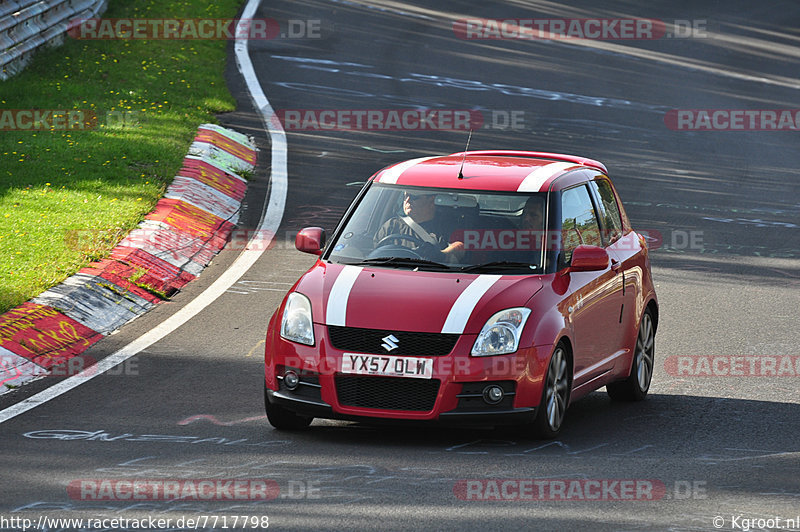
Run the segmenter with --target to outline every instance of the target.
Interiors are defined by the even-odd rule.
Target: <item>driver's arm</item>
[[[460,241],[450,241],[449,236],[453,236],[450,231],[445,230],[445,226],[441,226],[439,230],[441,234],[437,235],[440,245],[440,251],[449,262],[455,262],[463,256],[464,252],[464,244]]]
[[[464,244],[460,241],[449,243],[449,245],[440,251],[444,253],[454,253],[459,255],[463,252],[464,248]]]

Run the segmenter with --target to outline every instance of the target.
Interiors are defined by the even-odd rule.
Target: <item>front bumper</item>
[[[533,422],[542,392],[542,377],[549,353],[535,348],[522,349],[515,353],[491,357],[470,357],[469,352],[475,339],[474,335],[462,335],[449,355],[433,357],[433,375],[431,379],[361,375],[342,373],[342,359],[346,352],[335,349],[330,344],[325,326],[315,324],[316,346],[306,346],[284,340],[271,328],[267,338],[265,354],[265,384],[267,401],[303,416],[347,420],[375,420],[383,419],[436,422],[455,425],[519,425]],[[482,399],[482,391],[492,384],[504,389],[503,399],[494,405]],[[287,388],[281,377],[290,370],[300,374],[300,385],[292,390]]]
[[[463,426],[468,425],[486,426],[507,425],[522,425],[532,423],[535,418],[536,412],[535,406],[507,410],[485,411],[454,411],[441,413],[434,421],[447,425]],[[331,405],[321,402],[298,398],[284,392],[274,391],[266,388],[266,400],[273,404],[283,407],[299,415],[308,417],[354,421],[373,421],[384,416],[376,415],[358,415],[335,412]]]

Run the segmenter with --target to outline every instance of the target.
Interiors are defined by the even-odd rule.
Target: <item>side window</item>
[[[568,264],[571,260],[573,250],[579,245],[583,244],[599,246],[603,246],[596,214],[589,192],[584,184],[564,191],[561,196],[562,206],[562,242],[563,264]]]
[[[608,180],[604,179],[599,179],[590,182],[590,185],[594,190],[600,199],[599,212],[602,223],[607,244],[611,244],[621,237],[622,233],[622,225],[620,213],[613,190]]]

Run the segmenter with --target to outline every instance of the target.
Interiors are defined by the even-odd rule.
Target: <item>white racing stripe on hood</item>
[[[401,174],[410,168],[422,162],[435,158],[435,156],[430,156],[410,160],[397,164],[383,172],[379,178],[379,182],[387,184],[396,184]]]
[[[563,171],[570,167],[579,166],[577,163],[569,162],[555,162],[538,167],[525,177],[518,187],[518,192],[539,192],[542,185],[551,177],[556,173]]]
[[[483,296],[502,276],[500,275],[481,275],[468,286],[464,290],[458,297],[450,311],[441,332],[444,334],[462,334],[471,315],[478,302]]]
[[[347,305],[350,293],[356,279],[363,269],[362,267],[350,265],[346,265],[335,280],[329,294],[326,312],[326,325],[345,326]]]

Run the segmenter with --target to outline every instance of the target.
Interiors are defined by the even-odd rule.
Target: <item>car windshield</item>
[[[373,183],[349,215],[329,246],[325,259],[338,263],[436,271],[464,271],[478,273],[501,272],[511,274],[542,273],[543,241],[547,205],[545,193],[531,194],[472,190],[412,187]]]

